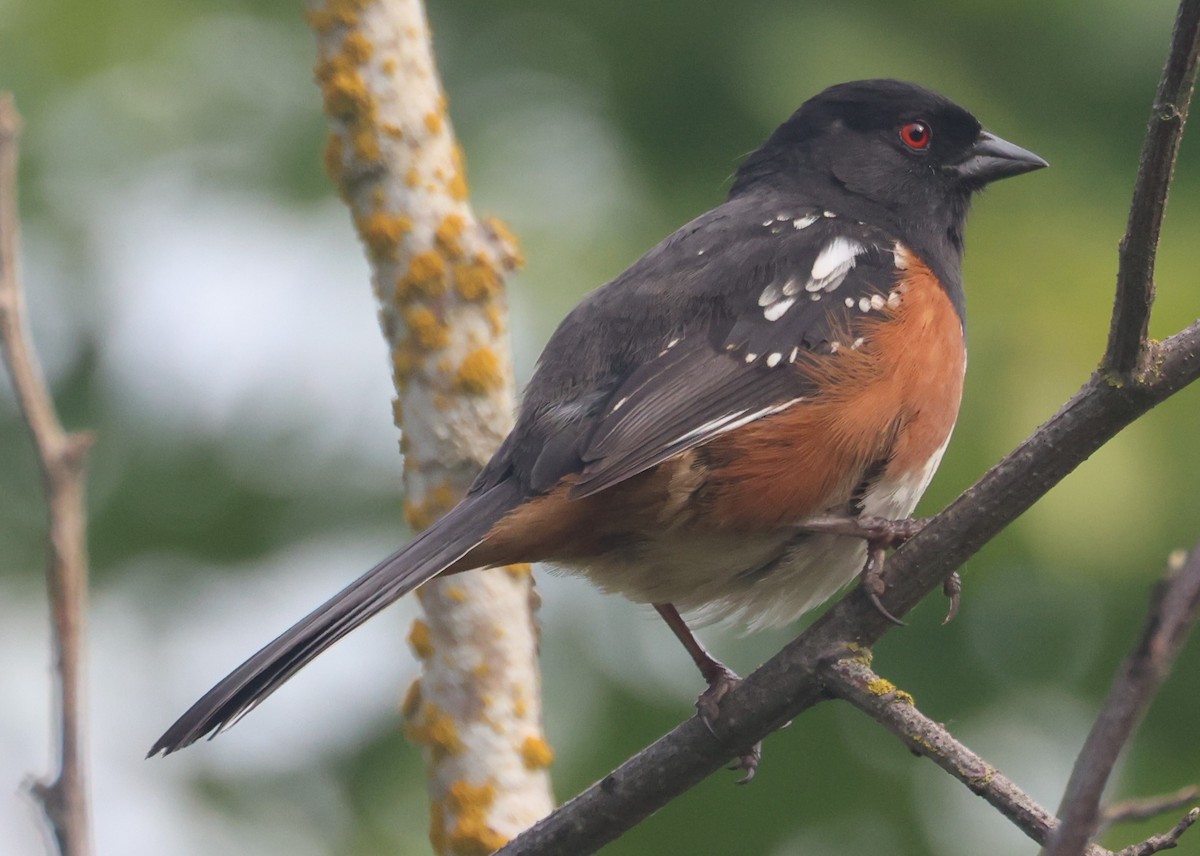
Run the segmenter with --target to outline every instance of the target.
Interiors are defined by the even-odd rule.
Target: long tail
[[[214,735],[233,725],[328,647],[407,593],[446,570],[479,544],[493,525],[519,502],[519,489],[511,482],[503,482],[463,501],[403,549],[392,554],[251,657],[211,689],[186,712],[158,739],[147,755],[170,754],[210,734]]]

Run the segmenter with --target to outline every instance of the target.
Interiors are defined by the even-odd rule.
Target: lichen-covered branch
[[[1200,546],[1196,546],[1188,559],[1182,552],[1171,556],[1167,578],[1156,587],[1138,643],[1118,673],[1104,705],[1077,759],[1059,810],[1062,823],[1046,850],[1046,856],[1077,856],[1095,832],[1101,817],[1100,801],[1116,761],[1174,662],[1200,612]]]
[[[1154,296],[1154,265],[1169,190],[1196,79],[1198,55],[1200,51],[1200,0],[1182,0],[1178,11],[1170,50],[1151,111],[1143,144],[1127,229],[1120,245],[1116,298],[1103,366],[1119,377],[1143,368],[1150,312]]]
[[[88,434],[64,432],[32,346],[25,315],[24,298],[18,272],[17,145],[20,121],[10,94],[0,92],[0,347],[12,380],[17,403],[28,426],[39,461],[48,504],[49,554],[47,577],[54,631],[53,646],[56,662],[59,769],[53,781],[35,781],[28,786],[41,805],[50,824],[61,856],[85,856],[91,851],[83,719],[84,669],[83,659],[88,579],[84,464],[92,439]]]
[[[382,326],[391,351],[396,390],[395,421],[403,430],[407,519],[414,529],[424,528],[453,505],[511,427],[514,399],[506,329],[503,276],[519,262],[514,240],[497,221],[479,222],[468,203],[463,157],[453,135],[433,55],[428,25],[420,0],[325,0],[309,4],[307,17],[317,37],[318,59],[315,72],[331,127],[325,159],[327,169],[348,206],[371,263]],[[547,768],[552,754],[543,736],[532,581],[528,567],[512,567],[430,582],[419,591],[427,617],[414,625],[409,640],[424,664],[424,676],[409,691],[404,704],[409,736],[425,748],[432,807],[431,840],[440,854],[476,854],[493,850],[552,808]]]
[[[1040,844],[1044,843],[1057,824],[1056,818],[989,763],[953,737],[942,725],[926,717],[916,706],[912,697],[872,671],[867,653],[862,650],[824,664],[819,673],[830,693],[854,705],[897,736],[913,753],[927,757],[994,807],[1029,837]],[[1090,848],[1088,856],[1096,856],[1104,852],[1099,848]]]
[[[912,697],[872,671],[868,652],[861,649],[822,665],[821,678],[831,694],[852,704],[893,733],[915,754],[927,757],[989,803],[1033,840],[1041,844],[1061,833],[1058,819],[982,758],[954,738],[945,727],[921,713]],[[1198,812],[1194,808],[1169,832],[1153,836],[1116,854],[1084,841],[1072,852],[1077,856],[1147,856],[1173,847],[1185,831],[1195,822]]]

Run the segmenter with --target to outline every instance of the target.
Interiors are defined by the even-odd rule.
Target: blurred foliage
[[[515,350],[524,374],[558,318],[589,289],[613,275],[672,228],[719,201],[735,165],[808,95],[838,80],[888,75],[920,81],[968,105],[992,129],[1048,158],[1054,169],[995,187],[978,201],[968,232],[971,368],[958,432],[922,510],[930,514],[955,496],[1074,393],[1102,354],[1115,269],[1141,137],[1175,12],[1172,3],[891,2],[566,2],[545,0],[465,0],[431,6],[439,58],[481,209],[507,218],[523,240],[529,267],[513,284]],[[260,561],[322,536],[399,540],[397,470],[377,466],[395,447],[363,453],[363,437],[387,438],[388,400],[380,395],[374,432],[314,442],[329,414],[309,411],[294,432],[241,406],[214,430],[186,407],[131,394],[109,358],[135,329],[113,326],[126,271],[113,264],[108,226],[156,174],[187,175],[189,189],[264,200],[265,210],[310,214],[334,203],[319,164],[325,122],[309,75],[313,49],[297,4],[264,0],[0,0],[0,86],[15,92],[26,123],[22,177],[28,283],[36,328],[66,423],[99,433],[92,463],[92,540],[97,598],[126,597],[167,635],[201,588],[237,589]],[[944,629],[935,597],[878,647],[876,667],[1051,808],[1112,672],[1136,635],[1147,594],[1169,551],[1197,540],[1197,390],[1189,390],[1124,433],[968,564],[963,615]],[[752,788],[717,775],[609,847],[605,853],[934,854],[1035,852],[966,793],[857,714],[826,704],[767,741],[764,767]],[[420,760],[389,719],[326,750],[258,769],[193,760],[183,777],[156,761],[123,772],[205,820],[173,852],[205,852],[205,836],[229,825],[236,852],[427,853]],[[550,585],[545,642],[548,729],[560,756],[553,773],[560,798],[574,793],[686,716],[698,683],[671,638],[632,608],[573,584]],[[4,385],[0,388],[0,593],[37,611],[43,523],[36,467]],[[1188,739],[1200,693],[1200,645],[1191,646],[1150,713],[1113,796],[1167,792],[1200,777],[1200,754]],[[1168,335],[1196,317],[1200,169],[1195,138],[1185,141],[1163,240],[1153,334]],[[140,841],[138,806],[121,802],[131,779],[98,780],[100,843]],[[749,670],[791,635],[709,634],[729,663]],[[1110,843],[1131,841],[1174,823],[1172,818],[1111,832]],[[215,326],[196,363],[232,361]],[[97,669],[95,695],[119,692],[129,674]],[[176,689],[152,701],[163,724],[185,700]],[[619,660],[617,635],[647,640],[646,653]],[[1200,834],[1192,833],[1177,852],[1200,854]],[[156,274],[170,290],[179,272],[165,266]],[[207,686],[208,672],[186,676],[197,692]],[[562,615],[586,616],[593,638]],[[329,571],[330,592],[352,570]]]

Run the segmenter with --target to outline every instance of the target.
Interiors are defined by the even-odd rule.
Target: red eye
[[[900,134],[902,141],[909,147],[916,150],[921,150],[927,148],[931,140],[932,134],[930,127],[924,122],[909,122],[901,127]]]

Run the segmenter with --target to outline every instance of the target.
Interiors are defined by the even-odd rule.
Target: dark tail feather
[[[207,735],[219,733],[235,723],[328,647],[408,592],[447,569],[479,544],[491,527],[519,501],[519,489],[510,482],[503,482],[460,503],[409,545],[391,555],[255,654],[205,694],[159,738],[147,755],[169,754]]]

